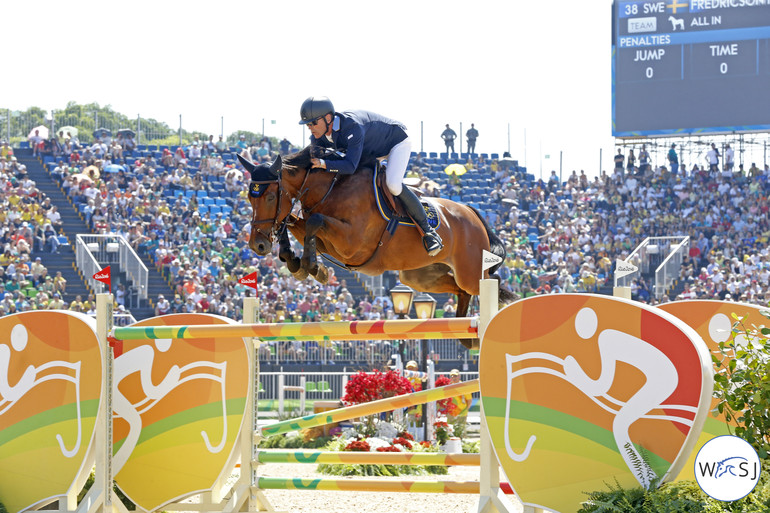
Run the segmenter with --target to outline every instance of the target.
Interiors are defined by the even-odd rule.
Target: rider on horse
[[[300,112],[301,119],[300,124],[307,125],[312,135],[311,140],[312,146],[333,149],[324,159],[312,158],[313,167],[341,174],[353,174],[361,163],[371,164],[379,157],[387,157],[386,184],[391,193],[401,201],[410,216],[423,232],[423,243],[429,255],[434,256],[443,249],[443,243],[439,235],[429,224],[424,210],[417,196],[402,184],[411,151],[411,142],[403,124],[371,112],[361,110],[355,111],[335,112],[332,102],[326,97],[310,97],[303,102]]]

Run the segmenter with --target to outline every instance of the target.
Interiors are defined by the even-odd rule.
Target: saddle
[[[408,215],[403,205],[391,193],[386,184],[385,166],[378,159],[373,176],[373,187],[377,206],[381,216],[388,222],[387,230],[392,236],[399,224],[413,227],[416,225]],[[434,204],[426,199],[422,190],[405,184],[404,187],[409,187],[419,198],[427,216],[429,225],[436,230],[440,224],[440,220],[438,213]]]

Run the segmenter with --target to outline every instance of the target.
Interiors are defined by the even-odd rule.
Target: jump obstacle
[[[283,433],[471,393],[479,390],[479,381],[475,380],[292,419],[261,427],[257,425],[257,391],[259,383],[258,338],[265,340],[333,340],[461,338],[481,338],[488,322],[497,312],[497,280],[480,280],[480,318],[269,324],[257,324],[257,298],[244,298],[244,325],[129,327],[112,327],[112,297],[108,293],[97,296],[97,332],[104,354],[103,398],[96,435],[96,479],[86,498],[75,509],[72,496],[63,500],[71,507],[60,507],[59,511],[124,513],[125,509],[112,490],[112,359],[111,343],[123,340],[162,339],[189,339],[219,337],[250,337],[254,343],[249,345],[250,383],[247,398],[247,409],[238,442],[241,466],[240,478],[231,488],[220,482],[209,492],[200,495],[203,503],[194,505],[196,510],[229,513],[244,511],[275,511],[262,491],[269,489],[375,491],[384,492],[467,493],[479,494],[476,512],[521,512],[534,510],[506,497],[499,478],[499,465],[493,451],[482,408],[480,453],[476,455],[425,453],[320,453],[304,451],[263,452],[256,448],[263,436]],[[320,479],[266,478],[257,476],[258,465],[285,460],[299,463],[350,462],[386,464],[475,465],[480,466],[480,480],[476,482],[425,481],[394,481],[355,479]],[[167,511],[190,510],[193,505],[186,503],[173,503],[162,506]]]

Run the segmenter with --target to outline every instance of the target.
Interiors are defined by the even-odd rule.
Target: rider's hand
[[[312,167],[315,168],[319,168],[326,169],[326,164],[324,160],[322,159],[313,158],[311,159]]]

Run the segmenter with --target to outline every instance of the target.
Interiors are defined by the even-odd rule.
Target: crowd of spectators
[[[762,170],[753,163],[749,170],[692,165],[689,169],[682,164],[675,175],[666,166],[620,167],[591,179],[583,172],[573,171],[564,182],[553,171],[548,180],[537,180],[518,167],[506,169],[497,161],[479,165],[478,160],[466,163],[467,173],[460,177],[452,176],[444,191],[464,199],[464,182],[474,176],[484,175],[490,200],[485,205],[485,216],[508,246],[505,264],[498,272],[509,289],[521,297],[544,293],[573,292],[609,292],[615,259],[625,259],[648,236],[690,236],[690,246],[682,267],[675,298],[719,298],[766,304],[769,299],[770,257],[768,250],[770,223],[767,218],[770,170],[766,164]],[[643,277],[631,283],[633,298],[650,304],[671,299],[667,294],[657,299],[652,293],[652,285]],[[428,166],[420,166],[412,172],[424,185],[433,182]]]
[[[25,164],[20,163],[8,143],[3,141],[0,146],[0,246],[0,315],[40,309],[69,309],[74,311],[87,312],[93,309],[93,296],[84,301],[79,295],[68,304],[64,301],[67,285],[65,278],[58,271],[52,276],[43,264],[40,254],[57,252],[59,244],[59,231],[61,227],[61,217],[47,196],[39,191],[34,181],[29,178]]]
[[[429,196],[448,196],[476,206],[507,245],[507,257],[499,272],[505,286],[520,297],[546,293],[607,291],[616,259],[624,259],[648,236],[690,236],[691,243],[676,292],[683,298],[724,298],[765,304],[770,267],[767,245],[770,227],[766,218],[769,168],[719,170],[709,166],[677,164],[676,174],[664,166],[630,164],[593,178],[574,170],[564,181],[553,172],[548,179],[537,180],[506,155],[501,160],[475,156],[465,160],[466,174],[445,175],[442,169],[447,163],[415,154],[408,177]],[[353,297],[333,276],[328,285],[295,280],[274,255],[256,259],[247,244],[251,211],[245,194],[246,181],[234,154],[248,149],[255,161],[269,161],[276,153],[267,140],[248,144],[243,137],[231,148],[212,136],[183,147],[149,148],[102,142],[62,155],[51,170],[95,231],[120,233],[141,253],[148,253],[168,278],[173,296],[153,298],[157,313],[203,311],[239,318],[244,287],[237,283],[240,277],[259,270],[262,321],[271,322],[392,318],[387,298]],[[645,277],[631,283],[633,298],[654,304],[669,297],[655,298]],[[454,306],[448,302],[444,307],[449,316]],[[282,154],[290,149],[281,141]]]

